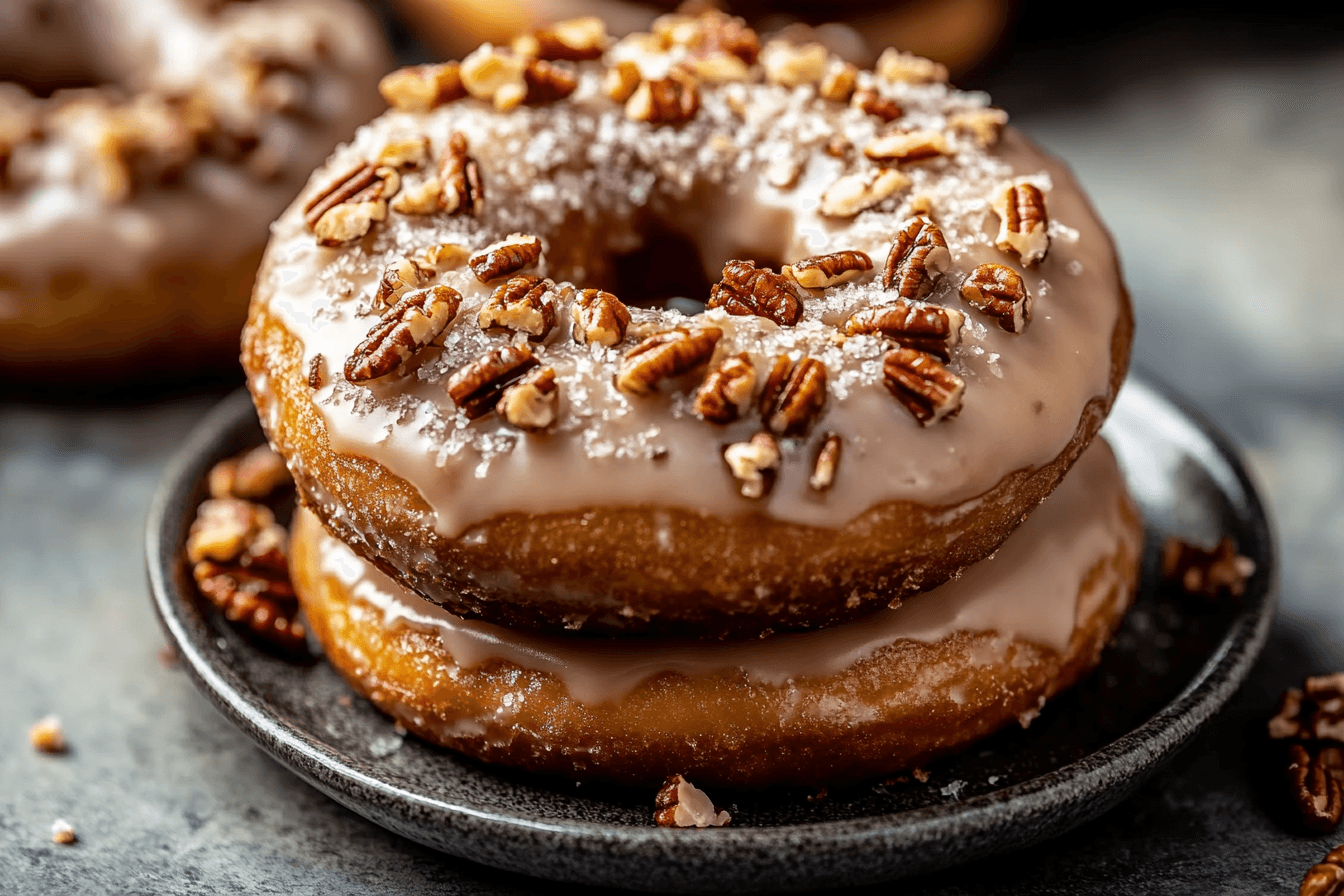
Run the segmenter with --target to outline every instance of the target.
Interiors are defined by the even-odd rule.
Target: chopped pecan
[[[207,479],[209,492],[212,498],[237,498],[252,500],[265,498],[280,487],[291,484],[292,480],[282,456],[268,445],[262,445],[216,463],[209,472]]]
[[[539,363],[533,353],[525,346],[506,346],[489,353],[471,364],[464,366],[451,377],[446,388],[447,394],[469,419],[475,419],[488,413],[496,407],[505,388]]]
[[[915,418],[924,427],[952,416],[959,412],[965,387],[964,381],[945,367],[935,355],[913,349],[901,347],[887,353],[883,360],[884,386]]]
[[[392,108],[400,111],[423,112],[466,96],[467,92],[463,86],[458,62],[448,62],[440,64],[411,66],[399,69],[383,77],[379,84],[379,91]]]
[[[625,103],[634,93],[641,83],[641,75],[638,67],[633,61],[623,60],[614,64],[605,74],[603,84],[603,92],[613,100],[619,103]]]
[[[66,819],[57,819],[52,823],[50,831],[52,842],[59,845],[71,845],[79,841],[75,829]]]
[[[67,746],[60,719],[55,715],[49,715],[32,724],[29,729],[29,742],[33,749],[39,752],[51,754],[58,754],[66,752]]]
[[[1338,780],[1321,762],[1318,756],[1311,753],[1302,745],[1294,743],[1289,746],[1288,782],[1294,805],[1302,822],[1310,829],[1323,832],[1333,831],[1338,825],[1344,812],[1344,793]]]
[[[740,484],[740,493],[747,498],[758,499],[768,494],[772,487],[781,459],[779,448],[774,436],[767,432],[759,432],[748,441],[729,444],[724,450],[723,457],[730,471]]]
[[[571,316],[573,323],[572,334],[576,343],[583,344],[594,343],[608,347],[616,345],[623,340],[631,318],[628,308],[614,294],[596,289],[585,289],[578,292],[571,308]]]
[[[765,178],[767,182],[779,189],[790,189],[796,184],[806,165],[806,158],[797,153],[793,147],[782,145],[772,156],[765,169]]]
[[[429,215],[441,210],[443,206],[443,194],[442,185],[437,177],[427,177],[418,184],[407,186],[390,203],[391,209],[402,214],[415,215]]]
[[[582,17],[557,22],[549,27],[537,30],[514,39],[512,46],[515,53],[525,56],[547,60],[581,61],[598,59],[602,56],[607,42],[606,26],[602,19],[597,17]]]
[[[185,548],[188,560],[194,563],[206,560],[228,563],[244,560],[250,564],[259,558],[269,557],[272,551],[284,552],[285,534],[268,508],[250,501],[234,498],[213,498],[202,502],[190,528]]]
[[[431,146],[427,137],[416,139],[392,142],[388,144],[380,151],[376,164],[401,170],[415,170],[427,165],[430,159]]]
[[[951,114],[948,118],[948,126],[957,132],[971,135],[982,148],[991,148],[997,144],[1002,130],[1008,120],[1007,112],[996,108],[983,108]]]
[[[545,104],[557,101],[571,95],[577,87],[577,78],[571,70],[541,59],[533,59],[526,64],[523,73],[526,90],[523,102],[530,104]]]
[[[841,136],[834,136],[823,147],[823,152],[829,156],[844,161],[848,161],[853,158],[855,149],[852,143]]]
[[[793,367],[793,363],[789,355],[780,355],[774,361],[762,387],[758,400],[758,409],[762,420],[768,420],[775,408],[778,399],[782,393]]]
[[[949,74],[947,67],[941,64],[917,55],[888,48],[879,57],[873,70],[879,77],[892,82],[926,83],[947,82]]]
[[[362,238],[371,230],[374,223],[385,219],[388,206],[385,200],[343,203],[327,211],[317,222],[313,229],[320,245],[331,247],[343,245]]]
[[[852,217],[865,210],[873,207],[910,185],[910,179],[898,170],[889,168],[871,168],[864,171],[843,176],[824,191],[820,199],[820,213],[830,217]]]
[[[668,77],[641,81],[626,103],[625,112],[629,118],[654,124],[681,124],[692,119],[700,107],[698,89],[693,79],[674,70]]]
[[[315,390],[322,388],[323,382],[324,356],[320,353],[316,353],[311,360],[308,367],[307,381],[310,387]]]
[[[534,275],[524,274],[513,277],[497,288],[478,313],[478,324],[483,329],[498,327],[528,334],[532,341],[542,341],[554,327],[556,320],[555,305],[551,298],[552,283]]]
[[[859,88],[854,92],[850,101],[851,106],[880,119],[884,122],[891,122],[901,117],[903,113],[901,106],[893,100],[883,96],[879,91],[871,87]]]
[[[783,267],[781,273],[807,289],[822,289],[854,279],[873,267],[871,258],[865,253],[854,250],[845,250],[838,252],[806,258]]]
[[[1298,896],[1344,896],[1344,844],[1330,851],[1322,861],[1309,869],[1300,885]]]
[[[770,413],[763,416],[768,427],[771,431],[786,437],[804,436],[820,415],[825,403],[827,390],[827,370],[824,364],[817,359],[804,357],[794,365],[772,405]]]
[[[439,336],[456,315],[462,299],[460,293],[444,284],[407,293],[393,306],[384,312],[381,318],[347,360],[344,367],[345,378],[352,383],[364,383],[392,374]]]
[[[719,52],[733,55],[748,65],[754,64],[760,52],[759,36],[742,19],[714,9],[706,9],[697,13],[675,13],[661,16],[654,20],[650,37],[654,39],[660,51],[673,47],[681,47],[700,55]]]
[[[559,389],[554,368],[542,367],[533,370],[520,380],[505,388],[496,407],[498,413],[512,425],[524,430],[534,432],[545,430],[553,424],[557,415]]]
[[[305,222],[310,229],[314,229],[319,221],[328,211],[337,206],[354,200],[356,196],[375,184],[379,179],[378,170],[374,165],[362,163],[337,176],[316,194],[307,201],[303,207]]]
[[[541,241],[536,237],[528,234],[514,233],[502,240],[489,246],[472,256],[467,263],[480,282],[487,283],[493,280],[512,275],[536,263],[540,258],[542,251]]]
[[[978,265],[962,284],[960,292],[964,299],[977,309],[996,318],[1001,328],[1012,333],[1022,333],[1030,319],[1033,301],[1021,276],[1014,270],[1006,266],[993,263]]]
[[[1206,550],[1174,536],[1164,543],[1161,566],[1163,578],[1178,583],[1186,592],[1212,598],[1223,594],[1238,598],[1244,593],[1247,580],[1254,573],[1255,565],[1252,560],[1237,553],[1233,539],[1226,536],[1213,550]]]
[[[855,90],[857,79],[857,68],[852,64],[840,59],[834,59],[828,65],[818,86],[818,94],[823,98],[831,101],[843,103],[849,101]]]
[[[455,242],[445,242],[432,245],[423,251],[422,257],[424,266],[440,272],[457,269],[466,264],[471,254],[467,247]]]
[[[835,475],[842,453],[842,439],[837,433],[827,433],[823,438],[814,460],[813,471],[809,479],[809,485],[813,490],[820,491],[828,490],[833,484]]]
[[[858,310],[845,322],[844,335],[880,334],[902,346],[935,355],[944,361],[950,360],[950,350],[958,344],[965,318],[960,311],[929,305],[918,305],[902,299],[891,305]]]
[[[883,270],[882,283],[885,289],[895,289],[904,300],[922,300],[931,293],[937,281],[951,264],[951,257],[944,235],[936,223],[924,216],[915,216],[905,222],[892,244]]]
[[[927,160],[948,154],[950,149],[942,132],[930,130],[917,130],[915,131],[897,131],[876,137],[864,147],[864,155],[872,160],[885,163],[909,163]]]
[[[699,81],[711,83],[726,83],[747,80],[750,76],[750,67],[738,57],[729,53],[717,51],[708,54],[693,56],[685,62]]]
[[[819,83],[826,74],[829,54],[825,46],[816,42],[799,45],[783,40],[770,40],[760,52],[760,59],[767,81],[789,87]]]
[[[668,827],[697,827],[724,826],[730,823],[730,813],[716,809],[706,794],[694,786],[681,775],[677,774],[668,777],[656,795],[654,820],[657,825]]]
[[[422,286],[432,273],[410,258],[403,257],[387,266],[384,271],[375,294],[375,304],[384,307],[393,305],[401,299],[407,291]]]
[[[714,347],[722,336],[722,330],[716,327],[704,327],[696,329],[678,327],[649,337],[626,353],[617,374],[616,385],[621,391],[637,395],[648,395],[655,391],[662,380],[687,374],[705,365],[713,355]]]
[[[484,43],[461,61],[460,70],[462,85],[473,97],[490,102],[500,111],[510,110],[525,101],[528,93],[528,85],[524,75],[529,59],[497,48]]]
[[[740,316],[759,316],[768,318],[781,326],[792,327],[801,319],[803,308],[802,303],[790,279],[767,269],[759,269],[750,260],[733,260],[724,265],[720,282],[713,287],[708,303],[709,308],[723,308],[730,314]]]
[[[478,164],[469,154],[466,138],[461,132],[454,131],[450,134],[439,170],[441,189],[440,207],[450,214],[478,214],[484,199],[484,191]]]
[[[304,626],[297,620],[298,604],[287,571],[271,568],[224,565],[205,559],[193,565],[192,574],[200,593],[214,604],[229,622],[244,625],[261,638],[289,652],[302,652],[306,647]]]
[[[1000,218],[1000,229],[996,239],[996,246],[1002,251],[1018,254],[1024,265],[1033,266],[1045,258],[1049,250],[1048,220],[1043,193],[1035,186],[1026,182],[1005,185],[993,196],[992,207]]]
[[[749,354],[741,353],[725,359],[703,382],[697,392],[693,408],[695,414],[702,419],[712,423],[725,424],[735,420],[750,407],[756,379],[756,371]]]

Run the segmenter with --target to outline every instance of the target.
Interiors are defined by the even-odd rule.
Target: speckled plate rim
[[[1196,408],[1149,375],[1132,374],[1119,400],[1150,405],[1161,416],[1181,418],[1205,443],[1186,446],[1227,497],[1239,521],[1240,547],[1258,566],[1224,639],[1184,689],[1147,722],[1076,762],[1024,782],[963,801],[879,816],[773,827],[731,827],[709,831],[619,826],[493,810],[416,793],[357,769],[319,739],[280,716],[272,706],[247,699],[247,685],[230,668],[214,665],[189,632],[188,619],[196,613],[194,596],[182,593],[173,576],[187,522],[183,505],[215,461],[245,446],[239,436],[254,425],[255,413],[245,389],[226,398],[200,422],[168,466],[147,518],[147,567],[156,613],[194,683],[217,707],[272,756],[322,792],[358,814],[420,843],[491,866],[557,880],[665,891],[792,890],[871,883],[929,871],[1048,839],[1095,817],[1120,802],[1211,719],[1244,681],[1267,637],[1276,599],[1277,559],[1270,521],[1254,484],[1230,441]]]

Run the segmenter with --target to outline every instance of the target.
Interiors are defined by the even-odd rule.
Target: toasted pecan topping
[[[701,82],[716,83],[726,83],[747,80],[750,76],[750,67],[737,56],[724,52],[714,52],[709,54],[694,56],[685,61],[693,75]]]
[[[534,275],[525,274],[512,277],[497,288],[481,308],[478,314],[478,324],[483,330],[497,327],[528,334],[532,341],[542,341],[550,332],[556,323],[556,312],[552,294],[553,283]]]
[[[405,187],[390,203],[391,209],[401,214],[414,215],[429,215],[440,211],[443,206],[443,196],[442,185],[438,177],[427,177],[419,183]]]
[[[201,504],[191,525],[185,547],[188,560],[195,563],[205,560],[227,563],[270,556],[271,550],[279,550],[283,555],[286,533],[276,522],[270,510],[262,505],[238,498],[224,497],[208,499]]]
[[[559,388],[554,369],[549,366],[534,369],[520,380],[504,388],[496,407],[497,412],[512,425],[530,432],[543,431],[553,424],[557,415]]]
[[[699,93],[694,80],[690,77],[675,71],[668,77],[641,81],[626,103],[625,110],[629,118],[654,124],[681,124],[692,119],[699,108]]]
[[[422,252],[422,265],[434,271],[442,272],[459,268],[467,263],[471,253],[467,247],[455,242],[445,242],[432,245]]]
[[[873,267],[871,258],[863,252],[852,250],[845,250],[838,252],[806,258],[783,267],[781,273],[806,288],[813,289],[825,288],[854,279]]]
[[[1339,758],[1333,753],[1327,754],[1323,751],[1310,751],[1302,743],[1289,744],[1287,776],[1290,792],[1302,823],[1312,830],[1326,833],[1334,831],[1344,815],[1344,788],[1330,764]],[[1340,776],[1344,776],[1344,769],[1338,769]]]
[[[536,237],[528,234],[514,233],[472,256],[469,261],[469,266],[480,282],[487,283],[493,280],[512,275],[536,263],[540,258],[542,251],[541,241]]]
[[[935,222],[924,216],[915,216],[905,222],[892,244],[883,270],[882,281],[884,289],[895,289],[904,300],[921,300],[931,293],[936,283],[952,262],[944,234]]]
[[[833,59],[828,65],[818,86],[818,95],[827,100],[843,103],[849,101],[855,90],[857,79],[857,68],[853,65],[840,59]]]
[[[725,359],[705,380],[697,391],[693,409],[696,415],[707,422],[726,424],[738,418],[750,407],[756,380],[756,371],[749,354],[742,353]]]
[[[770,40],[762,49],[760,59],[767,81],[788,87],[819,83],[826,76],[829,57],[827,49],[820,43],[795,44],[785,40]]]
[[[505,388],[538,364],[536,357],[526,346],[506,346],[489,353],[476,361],[458,370],[450,379],[446,387],[447,394],[469,419],[475,419],[487,414],[496,407]]]
[[[793,362],[788,355],[779,355],[774,361],[767,375],[758,398],[758,409],[762,420],[768,420],[772,413],[793,368]]]
[[[585,289],[578,292],[571,309],[571,316],[573,323],[572,334],[576,343],[583,344],[594,343],[608,347],[616,345],[623,340],[631,318],[628,308],[612,293],[594,289]]]
[[[607,42],[606,25],[601,18],[590,16],[559,21],[549,27],[537,30],[514,39],[512,47],[516,54],[546,60],[582,61],[598,59],[602,56]]]
[[[1033,266],[1045,258],[1049,248],[1048,219],[1043,194],[1035,185],[1025,183],[1005,184],[996,194],[991,205],[1000,218],[1000,228],[995,245],[1002,251],[1018,254],[1025,266]]]
[[[437,338],[457,314],[462,298],[456,290],[443,284],[406,293],[396,304],[384,312],[380,320],[347,359],[344,369],[346,379],[352,383],[364,383],[392,374]]]
[[[375,222],[385,220],[388,206],[385,200],[362,202],[350,202],[339,204],[328,211],[318,220],[313,229],[320,245],[331,247],[341,246],[359,239],[368,234]]]
[[[931,130],[917,130],[915,131],[898,131],[878,136],[864,147],[864,155],[877,162],[902,164],[922,161],[946,155],[951,151],[942,132]]]
[[[229,622],[245,626],[261,638],[291,653],[300,653],[306,650],[305,628],[297,619],[298,605],[289,577],[287,564],[280,568],[261,565],[229,565],[207,560],[194,564],[192,574],[200,593],[219,609]]]
[[[1033,301],[1021,276],[1013,269],[1003,265],[987,263],[978,266],[964,281],[960,290],[962,297],[974,307],[986,314],[996,318],[1001,328],[1012,333],[1022,333],[1030,320]]]
[[[376,164],[401,170],[416,170],[428,164],[430,159],[431,147],[427,137],[388,143],[379,153]]]
[[[827,433],[820,444],[814,459],[813,471],[809,479],[809,486],[815,491],[826,491],[833,485],[834,479],[842,454],[842,439],[837,433]]]
[[[641,75],[638,67],[634,62],[627,60],[621,60],[608,69],[604,77],[603,86],[603,92],[613,100],[619,103],[625,103],[629,100],[641,83]]]
[[[888,48],[879,57],[874,67],[874,71],[879,77],[892,82],[923,83],[947,82],[949,73],[946,66],[917,55]]]
[[[960,311],[936,306],[915,304],[902,299],[891,305],[874,307],[855,312],[845,323],[844,331],[846,335],[877,334],[893,340],[902,346],[936,355],[944,361],[950,360],[950,349],[958,344],[965,317]]]
[[[948,118],[948,126],[957,132],[971,135],[982,148],[991,148],[997,144],[1002,130],[1008,120],[1008,115],[1005,111],[995,108],[984,108],[951,114]]]
[[[692,14],[674,13],[658,17],[652,24],[652,38],[657,49],[664,50],[675,46],[687,49],[694,55],[725,53],[735,56],[748,65],[755,64],[761,49],[759,37],[742,19],[713,8]]]
[[[507,111],[524,102],[528,93],[528,85],[524,75],[529,59],[487,44],[483,44],[461,61],[460,74],[463,87],[474,97],[491,103],[498,111]]]
[[[794,365],[765,420],[768,427],[771,431],[786,437],[805,435],[822,411],[826,399],[827,370],[824,364],[817,359],[804,357]]]
[[[901,106],[893,100],[883,96],[879,91],[871,87],[857,89],[853,94],[850,103],[853,107],[878,118],[885,122],[891,122],[901,117],[903,113]]]
[[[953,416],[960,411],[965,382],[945,367],[935,355],[913,349],[901,347],[888,352],[883,359],[884,384],[894,397],[909,411],[923,427]]]
[[[865,210],[874,207],[910,185],[910,178],[894,168],[871,168],[863,171],[843,176],[824,191],[820,199],[820,213],[829,217],[852,217]]]
[[[376,183],[379,179],[376,166],[364,162],[344,172],[330,181],[303,205],[305,222],[310,229],[315,228],[319,220],[330,210],[338,205],[352,201],[360,193]]]
[[[484,192],[478,164],[469,154],[466,138],[461,132],[454,131],[450,134],[439,169],[439,180],[441,188],[440,208],[450,214],[478,214],[484,199]]]
[[[399,69],[383,77],[379,84],[379,90],[383,97],[393,109],[410,112],[423,112],[466,96],[467,92],[462,83],[459,63],[454,61],[440,64],[411,66]]]
[[[626,353],[617,374],[616,384],[619,389],[630,394],[645,395],[653,393],[662,380],[687,374],[705,365],[712,357],[715,345],[722,336],[722,330],[716,327],[693,328],[677,327],[649,337]]]
[[[713,287],[708,303],[709,308],[722,308],[730,314],[740,316],[759,316],[768,318],[781,326],[792,327],[801,319],[803,309],[802,302],[790,279],[767,269],[759,269],[750,260],[733,260],[724,265],[720,282]]]
[[[412,259],[403,257],[387,266],[380,280],[375,296],[375,304],[384,307],[396,304],[407,291],[422,286],[432,274]]]
[[[746,441],[730,444],[724,450],[723,456],[732,474],[740,484],[740,493],[746,498],[759,499],[771,490],[781,458],[776,438],[768,432],[759,432]]]
[[[532,59],[526,64],[523,73],[526,90],[523,102],[534,105],[551,103],[569,96],[577,88],[577,78],[571,70],[541,59]]]
[[[265,498],[280,487],[291,484],[292,480],[282,456],[268,445],[261,445],[233,457],[227,458],[215,464],[207,476],[208,490],[212,498],[234,498],[253,500]]]

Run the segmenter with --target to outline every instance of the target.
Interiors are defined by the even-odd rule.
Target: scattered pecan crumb
[[[543,431],[553,424],[557,415],[559,388],[554,369],[550,367],[535,368],[520,380],[505,388],[497,405],[497,412],[512,425],[529,432]]]
[[[1214,549],[1207,550],[1191,544],[1177,537],[1170,537],[1163,545],[1161,568],[1163,579],[1179,583],[1186,592],[1212,598],[1225,594],[1232,597],[1239,597],[1244,594],[1247,581],[1255,572],[1255,563],[1251,559],[1237,553],[1232,537],[1224,537]]]
[[[422,112],[467,96],[461,80],[459,62],[448,62],[440,64],[411,66],[399,69],[383,77],[379,84],[379,90],[383,97],[393,109],[410,112]]]
[[[740,493],[747,498],[758,499],[768,494],[772,487],[781,458],[777,441],[769,432],[761,432],[752,436],[749,441],[730,444],[724,449],[723,456],[730,471],[740,484]]]
[[[895,101],[885,97],[878,91],[870,86],[855,91],[850,101],[852,106],[885,122],[890,122],[902,117],[903,109]]]
[[[653,124],[681,124],[691,120],[699,109],[699,93],[694,79],[685,73],[674,70],[667,77],[650,80],[642,80],[626,102],[625,111],[628,118]]]
[[[291,484],[292,480],[282,456],[268,445],[262,445],[214,464],[207,477],[208,487],[211,498],[239,498],[253,500],[264,498],[282,486]]]
[[[556,320],[555,303],[551,300],[553,283],[534,275],[523,274],[512,277],[496,289],[478,312],[478,324],[484,331],[497,327],[528,334],[531,341],[543,341],[554,327]]]
[[[726,424],[740,417],[750,406],[756,380],[756,371],[749,355],[745,352],[727,358],[704,380],[696,394],[693,410],[698,417],[711,423]]]
[[[505,388],[539,363],[531,350],[524,346],[506,346],[489,353],[471,364],[464,366],[451,377],[446,387],[447,394],[469,419],[477,419],[495,409]]]
[[[814,460],[813,471],[809,479],[809,486],[815,491],[825,491],[831,488],[842,453],[842,439],[837,433],[827,433],[819,446]]]
[[[322,388],[324,382],[323,378],[324,356],[320,353],[316,353],[309,363],[307,381],[310,387],[315,390]]]
[[[442,210],[450,214],[478,215],[485,197],[478,163],[468,152],[466,137],[461,132],[455,131],[450,134],[439,169],[440,196],[439,205]]]
[[[1020,274],[1010,267],[993,263],[986,263],[976,267],[963,283],[960,289],[961,296],[976,309],[997,319],[1000,327],[1009,333],[1022,333],[1031,319],[1033,301]]]
[[[895,289],[902,299],[914,301],[926,298],[952,262],[946,240],[939,226],[927,217],[920,215],[906,221],[892,243],[883,271],[882,280],[884,289]]]
[[[540,239],[529,234],[513,233],[504,239],[487,247],[471,257],[467,263],[479,281],[484,283],[515,274],[527,267],[536,264],[542,253],[542,245]]]
[[[57,819],[51,826],[50,833],[52,842],[59,845],[72,845],[78,842],[77,834],[73,826],[69,822],[64,819]]]
[[[773,432],[785,437],[804,436],[820,415],[825,403],[827,391],[827,370],[822,361],[804,356],[794,365],[783,385],[769,415],[765,418],[768,428]]]
[[[850,335],[876,334],[891,339],[901,346],[933,354],[945,362],[950,360],[950,350],[959,343],[965,317],[959,310],[929,305],[917,305],[902,299],[891,305],[879,306],[857,311],[845,322],[844,333]]]
[[[876,137],[864,147],[864,155],[870,159],[878,162],[904,164],[922,161],[947,155],[950,150],[945,138],[941,132],[930,130],[917,130],[913,131],[898,131]]]
[[[1046,257],[1050,243],[1048,232],[1048,220],[1043,193],[1035,186],[1026,182],[1005,184],[995,195],[991,204],[1000,219],[1000,229],[996,239],[996,245],[1001,251],[1015,253],[1020,257],[1023,264],[1030,267],[1036,265]]]
[[[49,715],[34,723],[29,729],[29,741],[35,751],[51,754],[60,754],[67,752],[68,746],[64,736],[62,724],[58,716],[54,715]]]
[[[959,412],[965,387],[964,381],[945,367],[935,355],[913,349],[901,347],[887,353],[883,360],[884,385],[899,402],[909,411],[922,426],[927,426],[955,415]]]
[[[852,217],[869,208],[873,207],[911,185],[910,177],[893,168],[871,168],[865,171],[842,176],[822,193],[819,209],[821,214],[830,217]]]
[[[765,317],[782,326],[791,327],[796,325],[801,318],[803,309],[802,303],[790,279],[767,269],[757,268],[751,260],[731,260],[723,266],[721,281],[712,288],[708,308],[723,308],[731,315]]]
[[[393,374],[405,363],[424,349],[440,335],[456,315],[462,300],[461,294],[447,285],[437,285],[430,288],[409,292],[395,305],[386,311],[345,362],[344,372],[350,383],[361,384]]]
[[[1299,896],[1342,896],[1344,892],[1344,845],[1336,847],[1326,855],[1322,861],[1310,868],[1304,877],[1299,889]]]
[[[947,82],[949,75],[947,67],[924,57],[887,47],[879,57],[874,67],[874,71],[879,77],[892,82],[925,83]]]
[[[807,289],[822,289],[855,279],[873,267],[871,258],[865,253],[854,250],[845,250],[837,252],[806,258],[783,267],[781,273]]]
[[[612,293],[594,289],[585,289],[578,292],[571,309],[571,317],[573,322],[572,335],[575,342],[581,344],[593,343],[608,347],[616,345],[624,339],[631,318],[628,308]]]
[[[655,391],[662,380],[689,374],[708,363],[724,331],[716,327],[704,327],[693,329],[678,327],[652,335],[625,354],[617,374],[616,385],[621,391],[637,395],[648,395]]]

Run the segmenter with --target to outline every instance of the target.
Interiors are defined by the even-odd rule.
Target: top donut
[[[661,17],[651,31],[610,43],[599,20],[578,20],[521,38],[508,50],[485,45],[460,62],[401,70],[382,82],[392,109],[339,149],[275,226],[244,336],[244,362],[268,435],[289,461],[304,497],[333,532],[420,594],[459,613],[515,626],[617,632],[675,629],[713,638],[826,625],[929,588],[990,553],[1054,487],[1100,426],[1126,370],[1133,321],[1110,239],[1068,170],[1009,127],[983,95],[954,90],[936,63],[888,50],[872,72],[857,70],[815,45],[764,42],[735,18],[712,13]],[[623,256],[657,242],[690,242],[709,283],[702,314],[641,305]],[[656,250],[640,276],[685,282],[684,271],[660,268]]]

